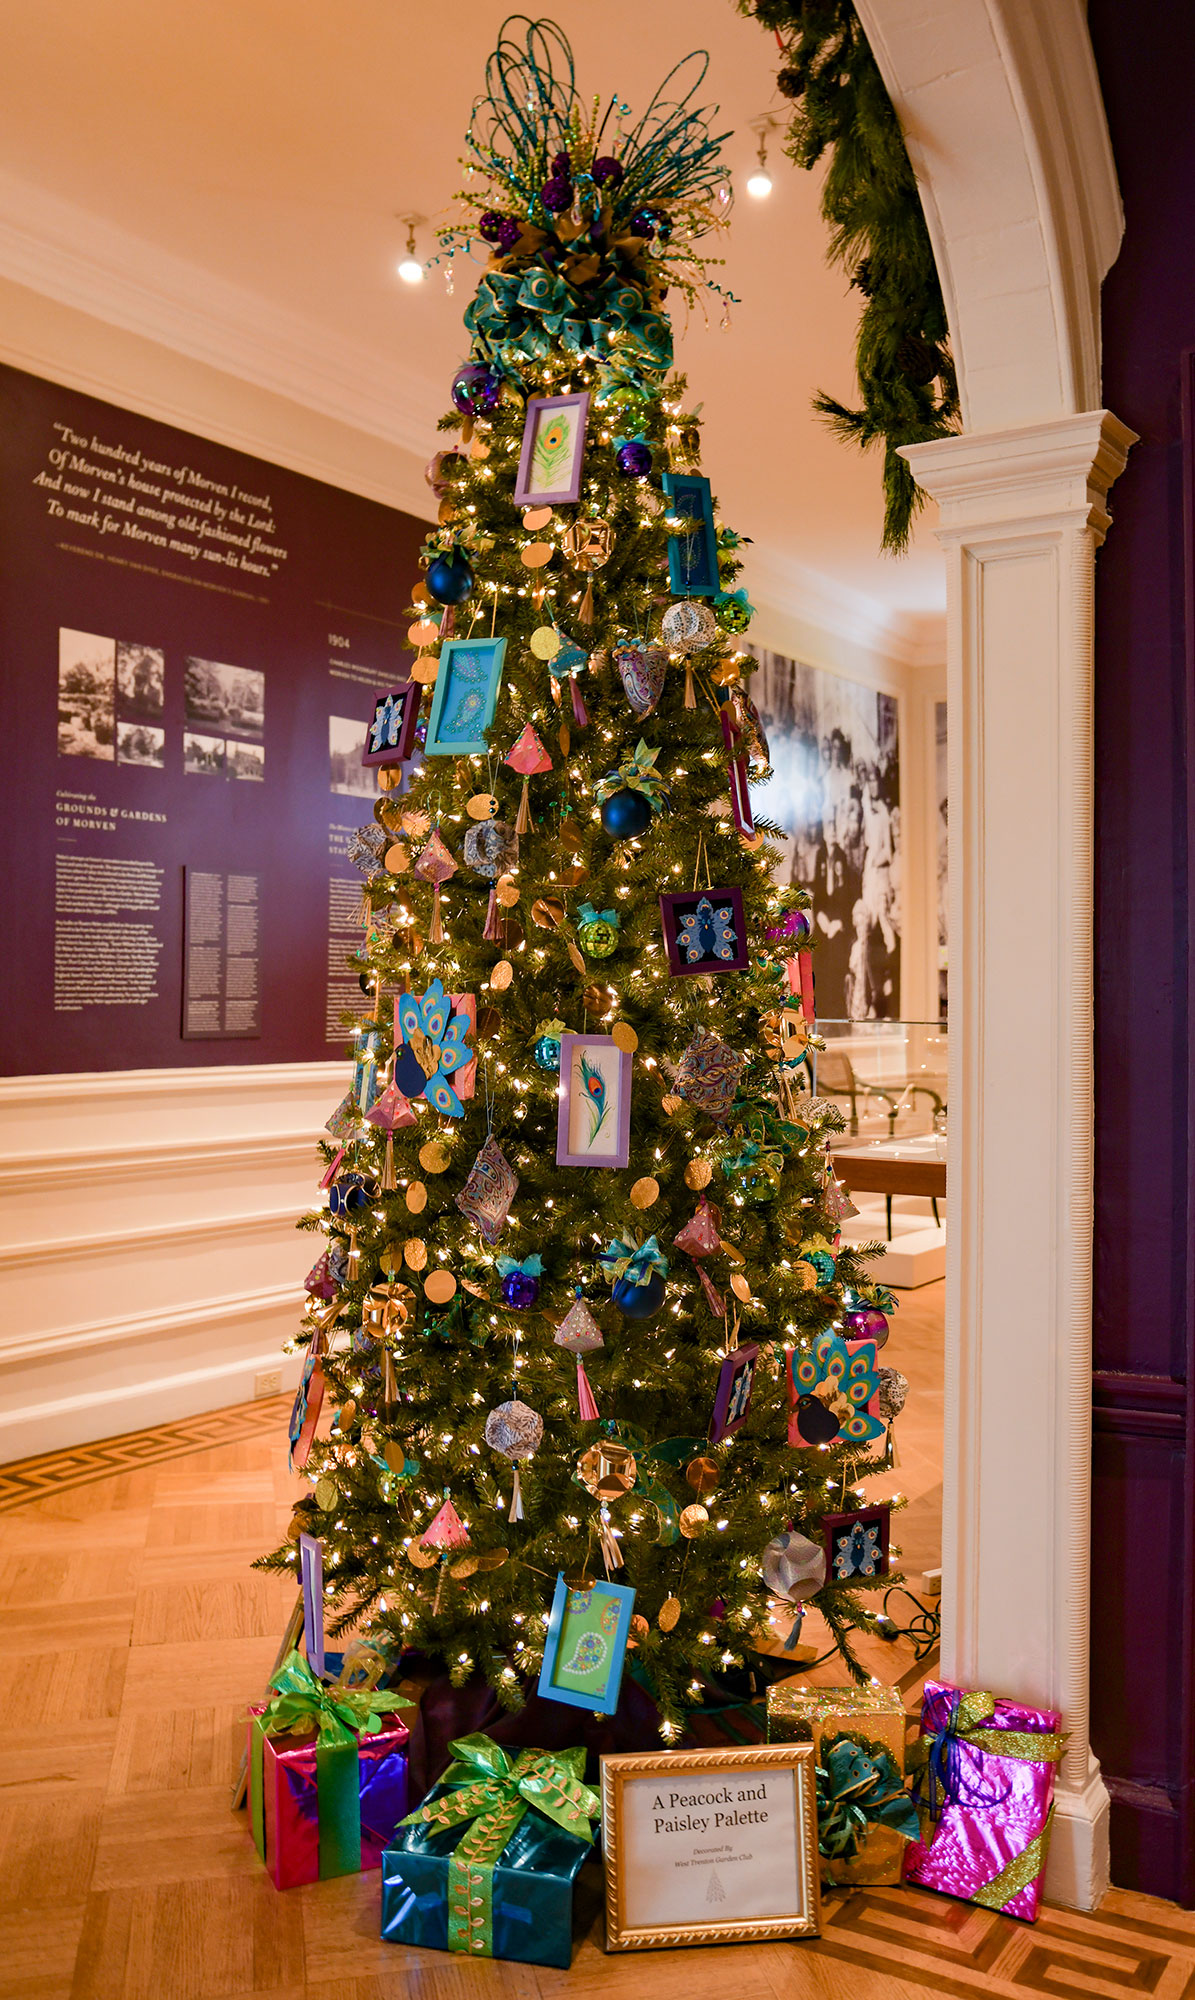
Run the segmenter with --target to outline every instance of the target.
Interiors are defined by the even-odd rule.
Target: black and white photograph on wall
[[[750,646],[758,665],[750,686],[768,738],[773,776],[765,785],[751,788],[756,818],[772,819],[783,831],[784,856],[778,879],[810,890],[818,948],[814,959],[818,1016],[823,1019],[897,1019],[900,1013],[900,884],[901,852],[898,702],[897,697],[766,649]]]
[[[948,786],[947,763],[947,702],[935,702],[935,771],[938,960],[938,1001],[940,1022],[948,1019]]]

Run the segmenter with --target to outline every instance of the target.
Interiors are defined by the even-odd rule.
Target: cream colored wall
[[[28,1456],[249,1399],[258,1373],[279,1366],[281,1344],[297,1325],[302,1280],[319,1244],[293,1228],[316,1188],[316,1136],[347,1082],[343,1062],[305,1065],[256,1065],[0,1080],[0,1461]],[[194,359],[0,279],[0,360],[374,499],[427,516],[427,490],[418,456]],[[923,710],[942,684],[932,669],[910,667],[774,609],[764,608],[757,629],[761,643],[899,694],[906,799],[919,796]],[[917,858],[919,814],[906,812],[906,1008],[918,990],[915,970],[927,913],[911,886],[926,873]],[[284,1386],[297,1380],[297,1360],[283,1364]]]

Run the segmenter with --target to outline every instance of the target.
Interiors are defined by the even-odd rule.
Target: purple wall
[[[1097,569],[1096,670],[1096,1134],[1092,1738],[1113,1798],[1112,1871],[1115,1883],[1195,1904],[1195,1773],[1192,1742],[1195,1440],[1186,1388],[1192,1371],[1190,952],[1188,893],[1191,817],[1192,674],[1183,429],[1183,354],[1195,345],[1195,124],[1191,114],[1192,19],[1187,0],[1154,0],[1130,9],[1120,0],[1091,0],[1089,18],[1126,213],[1125,245],[1103,291],[1104,403],[1141,436],[1111,497],[1115,523]]]

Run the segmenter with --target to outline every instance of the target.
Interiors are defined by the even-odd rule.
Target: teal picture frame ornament
[[[451,639],[441,649],[424,749],[424,756],[460,756],[487,753],[487,732],[493,722],[507,639],[492,637],[476,639]]]
[[[718,565],[718,552],[710,482],[699,474],[666,471],[662,476],[663,490],[671,504],[669,512],[689,524],[685,533],[670,533],[668,545],[670,587],[676,596],[715,596],[721,589]]]
[[[581,1589],[570,1587],[562,1573],[557,1577],[537,1692],[542,1697],[598,1713],[611,1714],[617,1709],[635,1594],[635,1589],[604,1580],[587,1582]]]

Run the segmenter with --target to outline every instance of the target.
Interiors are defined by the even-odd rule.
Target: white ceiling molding
[[[394,355],[356,343],[166,251],[15,176],[0,171],[0,274],[37,292],[273,392],[426,459],[435,448],[435,424],[445,385],[419,378]]]
[[[796,619],[904,667],[940,666],[945,658],[945,614],[905,612],[886,606],[862,592],[852,591],[763,542],[755,541],[744,552],[744,582],[753,603]]]

